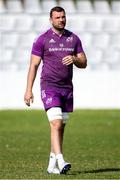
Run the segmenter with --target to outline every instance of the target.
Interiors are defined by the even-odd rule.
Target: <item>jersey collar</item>
[[[56,36],[61,37],[66,34],[66,30],[64,29],[63,33],[60,34],[60,35],[51,28],[52,29],[50,29],[53,35],[58,35]]]

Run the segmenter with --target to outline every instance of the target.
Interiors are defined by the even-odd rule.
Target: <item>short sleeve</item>
[[[75,50],[76,54],[84,52],[82,45],[82,43],[79,37],[76,36],[76,46]]]
[[[38,56],[42,58],[43,57],[44,47],[44,40],[43,36],[39,36],[34,42],[32,48],[31,54]]]

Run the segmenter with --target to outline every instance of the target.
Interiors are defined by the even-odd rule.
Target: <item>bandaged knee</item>
[[[61,108],[59,107],[53,107],[47,110],[47,116],[49,121],[58,120],[63,120],[63,124],[64,122],[65,124],[68,119],[68,113],[63,113]]]

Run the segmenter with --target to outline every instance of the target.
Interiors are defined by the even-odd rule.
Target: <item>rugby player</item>
[[[86,68],[87,64],[87,60],[82,45],[81,41],[78,36],[69,30],[65,29],[66,21],[66,15],[65,11],[62,7],[56,6],[51,9],[50,14],[50,18],[51,28],[47,30],[37,38],[33,44],[29,69],[27,78],[27,82],[26,91],[24,96],[24,100],[26,105],[30,106],[31,102],[33,102],[34,97],[32,91],[33,86],[37,71],[41,61],[43,62],[40,85],[41,85],[41,98],[43,102],[45,111],[46,111],[48,119],[50,124],[51,140],[51,147],[48,166],[47,171],[49,173],[61,174],[65,174],[71,168],[71,164],[65,161],[63,156],[63,152],[62,148],[64,131],[66,123],[68,119],[68,114],[73,111],[73,85],[72,81],[73,71],[73,64],[79,68]]]

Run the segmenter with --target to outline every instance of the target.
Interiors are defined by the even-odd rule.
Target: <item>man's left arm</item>
[[[86,56],[84,52],[80,52],[82,53],[79,53],[75,56],[69,55],[63,58],[62,63],[65,65],[69,65],[73,63],[76,67],[81,68],[86,68],[87,64],[87,60]]]

